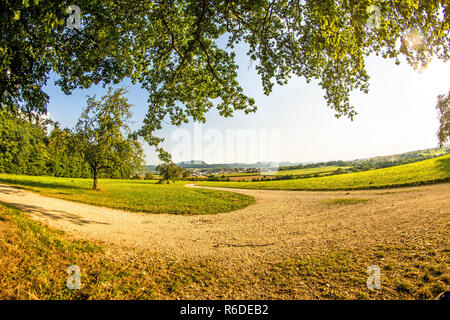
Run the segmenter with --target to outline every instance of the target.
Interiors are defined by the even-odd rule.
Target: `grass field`
[[[443,236],[448,230],[443,224],[441,230],[434,229],[424,234],[422,229],[391,242],[380,243],[373,247],[338,249],[320,255],[291,257],[262,266],[255,270],[237,270],[230,266],[217,265],[214,261],[189,259],[173,261],[153,253],[142,254],[129,252],[125,255],[111,252],[112,248],[107,248],[91,242],[73,240],[63,233],[30,219],[27,214],[0,203],[0,299],[67,299],[71,300],[86,299],[433,299],[450,285],[448,253],[449,249]],[[382,276],[382,290],[368,290],[366,286],[366,267],[377,260]],[[67,275],[66,270],[69,265],[78,265],[81,270],[81,290],[68,290],[66,286]]]
[[[326,166],[324,167],[311,168],[299,169],[287,170],[279,171],[275,174],[280,175],[297,175],[312,174],[330,172],[334,171],[340,168],[343,169],[347,169],[351,167],[344,167],[330,166]]]
[[[368,171],[321,177],[314,178],[259,182],[196,182],[197,185],[249,189],[297,190],[346,190],[369,189],[419,185],[448,181],[450,180],[450,155],[444,156],[422,161],[399,166]]]
[[[208,214],[232,211],[246,206],[254,202],[253,198],[245,195],[228,192],[184,187],[185,182],[178,182],[174,184],[158,184],[154,181],[126,180],[100,180],[100,191],[91,190],[92,179],[62,178],[38,176],[29,176],[5,174],[0,174],[0,183],[8,184],[49,196],[101,206],[139,212],[179,214]]]
[[[274,172],[275,175],[294,175],[313,174],[318,173],[331,172],[336,170],[339,168],[344,169],[351,168],[349,167],[348,167],[326,166],[328,167],[307,168],[303,169],[286,170]],[[235,177],[256,176],[264,176],[264,174],[254,173],[230,173],[228,174],[224,174],[223,176],[228,177]],[[219,174],[215,175],[221,177],[222,175]]]

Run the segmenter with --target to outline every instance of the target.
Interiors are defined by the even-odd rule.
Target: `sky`
[[[214,110],[208,111],[206,124],[186,124],[179,128],[167,125],[156,134],[166,139],[162,147],[173,154],[173,161],[203,160],[208,163],[223,163],[268,161],[313,162],[336,160],[349,160],[401,153],[415,150],[438,147],[436,135],[439,124],[435,107],[438,95],[447,93],[450,89],[450,62],[433,61],[420,73],[403,61],[398,67],[394,61],[372,56],[367,59],[367,69],[370,76],[370,90],[368,94],[353,92],[350,99],[358,114],[353,121],[345,117],[335,118],[334,113],[326,104],[323,90],[315,83],[307,84],[304,79],[293,77],[287,85],[275,86],[270,96],[264,96],[260,79],[251,65],[244,47],[239,47],[237,53],[237,60],[239,67],[239,80],[246,94],[255,98],[258,111],[252,115],[237,111],[233,118],[223,118]],[[105,94],[108,89],[100,86],[75,91],[67,97],[55,84],[53,77],[44,90],[51,96],[48,108],[50,118],[60,123],[62,127],[73,128],[86,104],[87,95],[95,94],[99,97]],[[129,88],[129,102],[133,104],[132,128],[138,130],[146,114],[148,93],[138,85],[132,85],[128,80],[120,84]],[[146,165],[160,163],[154,148],[144,144]]]

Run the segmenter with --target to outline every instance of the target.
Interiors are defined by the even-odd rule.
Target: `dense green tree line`
[[[0,173],[8,173],[34,175],[49,175],[61,177],[90,177],[89,169],[81,156],[73,149],[73,133],[68,129],[60,129],[57,123],[48,135],[47,128],[44,124],[38,123],[31,123],[27,117],[14,115],[6,111],[0,113]]]
[[[62,177],[89,177],[90,173],[89,168],[84,160],[74,147],[74,136],[70,129],[60,129],[57,123],[47,135],[47,128],[41,125],[30,123],[26,118],[18,117],[6,112],[0,112],[0,173],[8,173],[32,175],[48,175]]]
[[[125,96],[127,92],[123,87],[115,90],[110,88],[107,94],[97,101],[95,97],[89,97],[85,108],[75,129],[71,130],[67,128],[61,129],[58,124],[48,120],[41,121],[37,116],[34,121],[23,112],[16,113],[6,110],[0,112],[0,173],[10,173],[32,175],[48,175],[62,177],[94,177],[93,189],[97,189],[97,181],[99,177],[118,178],[130,178],[141,168],[143,160],[143,151],[136,134],[132,133],[127,125],[127,121],[131,116],[130,106]],[[48,130],[50,124],[53,128]]]
[[[81,154],[77,149],[77,141],[72,131],[66,128],[62,129],[56,124],[54,128],[50,133],[48,139],[49,140],[47,150],[49,153],[48,174],[60,177],[83,177],[85,178],[90,177],[91,173],[87,162],[83,158]]]
[[[49,170],[48,166],[51,162],[47,148],[49,139],[45,133],[44,128],[39,125],[31,123],[23,117],[16,117],[7,112],[0,112],[0,172],[15,173],[19,174],[24,173],[34,175],[47,174]]]

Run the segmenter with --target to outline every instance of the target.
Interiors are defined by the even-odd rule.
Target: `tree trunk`
[[[94,175],[93,190],[97,190],[98,180],[98,170],[99,169],[95,168],[93,173]]]

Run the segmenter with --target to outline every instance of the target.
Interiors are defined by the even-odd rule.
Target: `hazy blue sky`
[[[278,132],[277,157],[268,159],[262,152],[253,155],[233,149],[225,149],[221,152],[209,152],[215,148],[224,149],[216,142],[202,144],[199,152],[194,145],[188,153],[179,153],[180,143],[172,139],[180,132],[176,127],[168,126],[158,133],[167,139],[163,145],[167,151],[174,151],[174,161],[180,161],[200,158],[210,163],[237,162],[248,162],[255,159],[262,161],[276,161],[307,162],[340,159],[345,160],[398,153],[437,146],[436,132],[438,128],[437,114],[435,108],[438,94],[447,93],[450,88],[450,63],[432,62],[427,69],[420,74],[404,62],[400,66],[396,66],[393,61],[371,56],[366,63],[370,77],[370,94],[354,93],[351,99],[358,113],[353,122],[346,118],[335,119],[333,110],[328,108],[323,97],[324,93],[316,83],[307,84],[302,78],[292,78],[287,86],[275,86],[272,94],[268,97],[263,94],[260,79],[249,64],[244,48],[238,51],[239,77],[242,85],[247,94],[255,98],[259,109],[255,114],[236,113],[233,118],[221,118],[215,110],[209,112],[206,123],[202,128],[203,132],[225,136],[226,130],[251,129],[255,132],[271,133]],[[48,110],[52,119],[58,121],[65,127],[73,127],[86,103],[86,95],[96,94],[101,97],[107,90],[99,86],[86,90],[77,90],[70,96],[64,95],[59,88],[54,86],[51,79],[46,90],[50,96]],[[129,82],[124,82],[130,89],[129,100],[134,106],[133,127],[138,129],[147,111],[147,92],[138,86],[130,86]],[[158,160],[152,148],[145,146],[146,163],[157,164]],[[182,127],[184,134],[193,134],[193,126],[189,124]]]

